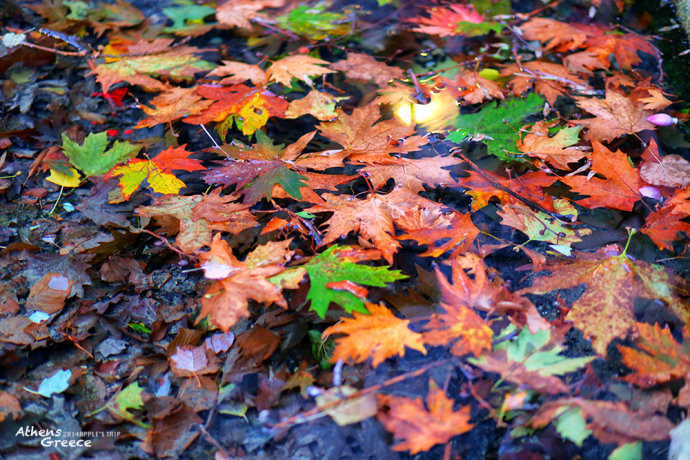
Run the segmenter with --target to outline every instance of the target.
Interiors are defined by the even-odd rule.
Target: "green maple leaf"
[[[166,32],[179,32],[184,31],[188,28],[192,29],[196,24],[193,22],[202,21],[206,17],[215,14],[216,9],[203,5],[197,5],[190,2],[177,2],[178,6],[163,8],[162,12],[173,22],[172,26],[164,28]]]
[[[81,145],[71,140],[64,134],[62,134],[63,146],[63,150],[66,157],[70,160],[71,164],[81,171],[88,177],[105,174],[116,165],[136,156],[142,147],[128,142],[116,141],[110,149],[107,149],[108,141],[106,132],[96,134],[90,133]]]
[[[282,16],[277,19],[279,26],[283,28],[305,37],[317,40],[321,40],[331,36],[337,36],[346,35],[350,29],[350,25],[346,23],[347,15],[340,13],[328,12],[325,5],[318,4],[312,6],[302,5],[295,8],[286,15]]]
[[[454,124],[457,130],[450,133],[446,139],[459,144],[468,138],[485,142],[488,148],[488,152],[502,160],[513,160],[517,159],[516,155],[520,153],[516,146],[520,128],[524,125],[524,121],[529,115],[541,111],[545,100],[535,93],[530,93],[525,99],[510,99],[505,101],[499,106],[492,104],[485,106],[477,113],[459,116]]]
[[[533,335],[526,326],[521,331],[516,340],[503,342],[495,346],[493,350],[505,350],[509,361],[522,363],[528,371],[534,371],[543,376],[563,375],[567,373],[576,371],[589,362],[596,358],[596,356],[568,358],[559,354],[564,350],[560,345],[549,346],[550,336],[550,330],[539,330]],[[510,328],[515,328],[511,324]],[[505,329],[502,334],[506,333]]]
[[[131,416],[128,411],[131,409],[134,410],[142,409],[144,404],[142,397],[143,388],[138,386],[138,382],[134,382],[125,388],[116,396],[115,401],[116,406],[114,408],[120,415],[127,416]]]
[[[343,257],[338,253],[349,248],[335,245],[311,260],[303,266],[310,278],[310,287],[307,298],[312,303],[310,308],[323,318],[331,302],[337,303],[348,312],[355,311],[368,314],[362,299],[347,291],[331,289],[325,286],[330,282],[348,281],[367,286],[383,287],[388,283],[408,277],[397,270],[391,270],[387,267],[378,267],[358,264],[349,259]]]

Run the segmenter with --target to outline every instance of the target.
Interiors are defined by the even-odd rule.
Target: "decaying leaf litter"
[[[675,95],[659,62],[686,58],[662,55],[664,34],[649,26],[655,11],[624,1],[528,3],[486,0],[467,2],[300,2],[285,0],[174,1],[162,5],[47,0],[9,3],[2,7],[3,122],[0,133],[2,205],[0,315],[2,452],[5,457],[91,458],[104,455],[203,458],[265,457],[276,458],[514,457],[664,458],[688,448],[688,316],[687,259],[690,205],[684,95]],[[64,445],[66,432],[80,432],[89,445]],[[29,427],[58,430],[63,434],[23,435]]]

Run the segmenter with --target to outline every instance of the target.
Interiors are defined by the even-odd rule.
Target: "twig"
[[[571,222],[574,216],[570,215],[564,215],[547,209],[533,201],[523,197],[504,186],[496,182],[477,165],[468,158],[461,152],[461,148],[456,147],[450,150],[451,153],[457,153],[462,158],[484,179],[494,187],[510,195],[530,207],[548,215],[556,219],[564,221]]]
[[[289,426],[304,423],[312,420],[317,417],[323,416],[325,410],[330,409],[348,401],[358,398],[377,391],[382,388],[395,384],[407,379],[421,375],[431,369],[448,363],[453,358],[449,358],[430,363],[418,369],[399,375],[379,384],[368,387],[358,391],[344,398],[333,401],[300,414],[285,419],[272,427],[276,429],[283,429]]]

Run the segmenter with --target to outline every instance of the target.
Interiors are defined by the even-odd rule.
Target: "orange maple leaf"
[[[192,124],[204,124],[211,121],[222,122],[216,127],[223,138],[234,120],[245,135],[255,134],[256,130],[264,126],[270,117],[282,117],[289,106],[286,100],[263,87],[252,88],[242,84],[237,84],[227,87],[222,87],[203,85],[197,88],[197,93],[206,98],[215,101],[212,105],[197,115],[185,118],[184,122]]]
[[[397,237],[400,240],[413,240],[422,245],[426,245],[430,248],[419,256],[424,257],[438,257],[448,251],[452,250],[451,258],[457,254],[464,253],[472,244],[480,232],[473,223],[470,214],[463,214],[456,212],[444,213],[440,208],[432,207],[424,208],[418,205],[408,208],[403,215],[395,219],[396,225],[406,233]]]
[[[266,72],[268,81],[275,82],[283,85],[289,87],[293,78],[303,81],[308,85],[312,87],[311,75],[316,77],[335,72],[336,71],[319,66],[330,64],[326,61],[307,55],[294,55],[285,57],[273,63]]]
[[[441,78],[437,79],[438,84],[446,87],[455,98],[461,98],[464,105],[468,105],[481,103],[485,100],[499,99],[504,100],[503,89],[495,82],[482,77],[475,71],[466,70],[457,74],[453,79]]]
[[[424,340],[426,344],[434,346],[445,345],[451,345],[451,353],[456,356],[462,356],[469,353],[478,356],[486,350],[491,350],[493,333],[487,323],[473,310],[460,304],[450,305],[442,303],[441,307],[445,312],[441,314],[434,314],[429,322],[425,325]]]
[[[182,80],[193,76],[198,72],[211,70],[215,65],[196,57],[195,54],[203,51],[195,47],[187,46],[170,47],[174,40],[161,38],[150,42],[143,40],[133,44],[129,42],[122,43],[123,48],[119,52],[124,56],[111,58],[109,62],[97,65],[93,68],[91,73],[96,75],[96,79],[103,86],[103,92],[108,92],[109,88],[117,82],[124,81],[134,85],[139,85],[148,90],[165,90],[170,87],[152,76],[164,76],[174,80]]]
[[[178,119],[197,114],[207,108],[213,102],[206,100],[202,100],[201,96],[195,93],[195,87],[188,88],[175,87],[162,93],[149,102],[156,108],[151,108],[145,105],[140,105],[141,109],[150,117],[141,120],[135,125],[135,129],[150,127],[163,123],[170,123]]]
[[[451,262],[452,272],[450,281],[437,269],[436,273],[441,292],[443,303],[452,307],[459,305],[474,309],[501,314],[511,312],[514,321],[521,325],[527,325],[532,332],[542,329],[550,329],[549,323],[543,319],[532,302],[520,295],[509,291],[500,277],[496,276],[493,280],[488,277],[486,265],[479,256],[472,254],[454,258]]]
[[[593,171],[606,177],[606,179],[579,175],[561,177],[562,181],[571,187],[574,191],[583,195],[589,195],[589,198],[577,200],[578,205],[591,208],[598,207],[605,207],[629,211],[633,209],[634,203],[642,197],[639,191],[643,184],[638,172],[630,164],[626,155],[619,150],[614,152],[609,150],[602,144],[595,140],[592,140],[593,151],[590,158]]]
[[[357,232],[364,238],[371,241],[380,250],[387,261],[392,264],[394,255],[400,246],[399,242],[394,239],[394,227],[390,209],[386,201],[376,194],[371,194],[363,200],[331,194],[324,194],[323,197],[327,204],[323,205],[317,204],[307,210],[311,212],[334,212],[333,216],[326,222],[328,229],[322,245],[328,245],[340,237],[346,236],[351,231]]]
[[[465,406],[457,412],[453,410],[454,401],[445,396],[444,392],[431,380],[426,398],[426,408],[420,397],[414,399],[389,395],[377,395],[378,402],[384,409],[380,411],[377,417],[388,431],[392,432],[395,438],[404,441],[393,446],[393,450],[398,451],[409,450],[412,455],[430,449],[437,444],[445,444],[453,437],[471,430],[474,426],[469,423],[470,415],[470,406]]]
[[[637,322],[637,331],[641,338],[635,343],[640,350],[618,344],[618,348],[622,355],[622,363],[636,372],[622,378],[642,388],[646,388],[675,379],[683,378],[690,379],[690,341],[686,335],[685,339],[682,345],[676,342],[667,326],[663,329],[657,324],[652,325]],[[684,391],[690,391],[689,387]]]
[[[330,65],[331,69],[345,72],[348,78],[355,81],[359,81],[368,82],[373,80],[379,87],[386,87],[389,81],[396,79],[402,79],[405,77],[401,68],[387,65],[378,61],[372,56],[366,54],[347,52],[347,59],[335,62]]]
[[[568,51],[583,47],[588,38],[598,33],[597,27],[580,24],[569,24],[552,19],[535,17],[520,26],[520,29],[523,33],[524,38],[528,40],[538,40],[542,42],[547,42],[545,49],[560,52]]]
[[[532,61],[519,64],[512,64],[506,67],[501,71],[501,75],[506,76],[512,76],[509,83],[514,95],[518,96],[522,95],[532,88],[538,93],[544,95],[551,106],[553,107],[558,96],[567,96],[570,89],[583,91],[589,89],[586,81],[574,74],[562,65],[549,62],[537,61]]]
[[[574,146],[579,140],[579,133],[582,127],[564,128],[560,130],[553,136],[549,138],[549,129],[554,125],[541,121],[533,125],[529,133],[517,141],[517,148],[528,155],[542,159],[551,165],[563,170],[571,170],[569,163],[576,163],[586,155],[584,148]]]
[[[649,236],[660,249],[664,249],[673,250],[673,243],[677,238],[678,232],[684,232],[690,236],[690,223],[682,221],[682,219],[690,216],[690,185],[684,190],[678,190],[671,199],[667,200],[661,207],[647,216],[644,227],[640,231]]]
[[[476,211],[487,205],[492,197],[496,197],[504,204],[516,199],[504,190],[498,188],[493,184],[498,184],[534,202],[551,211],[555,211],[552,197],[542,190],[552,184],[559,178],[541,171],[529,172],[517,177],[508,179],[499,176],[489,171],[485,171],[481,174],[474,171],[468,171],[469,177],[462,177],[457,180],[459,186],[470,189],[465,194],[472,196],[472,211]]]
[[[381,115],[377,104],[370,104],[362,108],[355,108],[350,116],[340,109],[335,110],[339,118],[335,121],[322,123],[317,125],[322,135],[341,145],[344,149],[335,151],[342,165],[342,159],[348,158],[353,161],[367,164],[376,163],[384,164],[398,162],[398,160],[389,156],[394,153],[405,153],[417,150],[427,142],[426,138],[419,136],[412,136],[414,129],[396,120],[386,120],[377,122]]]
[[[459,165],[463,162],[454,156],[441,157],[437,156],[417,159],[402,159],[397,163],[377,164],[369,165],[362,169],[375,188],[381,188],[389,179],[393,178],[396,184],[404,186],[417,193],[425,190],[424,185],[429,187],[440,186],[456,186],[456,181],[445,168]]]
[[[613,54],[621,68],[628,69],[642,61],[637,52],[645,52],[659,59],[660,55],[658,50],[650,44],[648,39],[632,32],[621,34],[601,26],[578,24],[568,24],[556,20],[543,18],[533,18],[520,27],[525,38],[529,40],[539,40],[546,43],[545,50],[553,49],[560,52],[574,50],[580,48],[587,48],[586,60],[599,60],[598,64],[586,64],[582,66],[588,71],[592,68],[610,68],[610,63],[609,55]]]
[[[575,97],[577,104],[580,108],[596,117],[582,120],[572,120],[573,123],[583,125],[588,128],[589,137],[595,140],[608,142],[626,134],[633,134],[645,130],[656,129],[656,126],[647,120],[648,116],[652,115],[651,111],[645,109],[642,104],[618,90],[609,88],[606,92],[606,99],[601,99],[586,97]]]
[[[207,74],[208,77],[215,76],[225,77],[218,84],[225,86],[225,85],[242,84],[249,80],[254,86],[263,86],[267,84],[266,72],[257,65],[234,61],[222,61],[222,65]]]
[[[219,23],[228,26],[242,28],[251,28],[251,20],[264,17],[259,11],[268,8],[276,8],[285,4],[285,0],[228,0],[217,8],[216,16]]]
[[[210,279],[217,280],[201,298],[202,307],[197,322],[208,315],[215,325],[226,332],[242,317],[249,317],[248,304],[249,299],[268,304],[274,303],[286,309],[287,304],[281,293],[281,288],[267,280],[285,270],[284,264],[291,258],[293,252],[288,250],[289,240],[281,242],[270,242],[253,250],[243,262],[236,259],[228,243],[221,239],[220,234],[216,234],[213,239],[210,252],[200,254],[199,258],[206,277]]]
[[[325,329],[322,335],[324,339],[333,334],[345,334],[345,337],[337,338],[335,342],[335,349],[331,358],[331,362],[336,362],[341,359],[345,361],[359,363],[371,358],[373,367],[376,367],[386,359],[393,356],[405,356],[405,346],[426,354],[421,334],[414,332],[408,328],[409,320],[404,320],[396,317],[389,309],[382,305],[366,303],[366,307],[370,314],[354,312],[354,318],[344,318],[337,324]]]

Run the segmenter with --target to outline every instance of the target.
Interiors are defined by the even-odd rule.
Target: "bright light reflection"
[[[454,97],[446,91],[442,91],[437,93],[432,93],[429,104],[401,104],[395,111],[395,116],[408,126],[414,124],[420,124],[430,129],[440,129],[446,126],[455,119],[459,112],[457,102]]]

